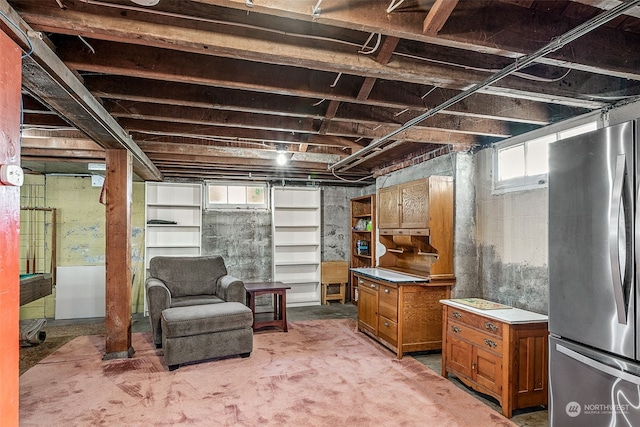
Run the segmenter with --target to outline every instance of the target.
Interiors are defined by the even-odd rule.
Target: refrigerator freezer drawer
[[[549,418],[551,427],[640,426],[640,364],[616,358],[601,352],[550,336],[549,356],[550,384],[549,390],[550,399]]]

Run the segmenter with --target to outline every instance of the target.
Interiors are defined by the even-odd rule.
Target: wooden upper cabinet
[[[452,178],[444,176],[431,176],[431,177],[384,188],[378,189],[378,228],[383,229],[424,229],[443,224],[434,224],[434,220],[439,223],[443,215],[452,219],[453,193],[452,188]]]
[[[382,229],[399,228],[400,224],[400,206],[398,186],[393,186],[389,187],[378,189],[377,202],[379,211],[378,212],[378,228]]]
[[[429,228],[429,180],[419,180],[399,185],[398,190],[398,194],[400,198],[399,215],[400,228]]]

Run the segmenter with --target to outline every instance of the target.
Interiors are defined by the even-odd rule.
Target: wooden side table
[[[284,332],[288,331],[287,327],[286,312],[286,290],[292,288],[281,282],[255,282],[253,283],[245,283],[246,292],[248,305],[253,313],[253,331],[271,326],[281,328]],[[265,294],[273,294],[273,312],[257,313],[255,303],[256,297]]]

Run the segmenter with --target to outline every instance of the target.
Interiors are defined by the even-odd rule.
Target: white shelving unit
[[[320,305],[320,267],[321,257],[320,234],[321,225],[320,198],[320,188],[272,187],[273,215],[273,280],[288,284],[292,287],[287,293],[287,306]]]
[[[145,265],[148,269],[150,260],[156,256],[196,256],[201,254],[202,195],[203,191],[201,183],[184,183],[146,182],[146,209],[145,218],[146,228]],[[156,220],[173,222],[176,224],[154,224],[149,222]]]

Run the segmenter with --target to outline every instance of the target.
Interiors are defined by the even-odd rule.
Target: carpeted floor
[[[351,319],[298,321],[290,323],[288,333],[259,333],[254,336],[254,351],[248,359],[230,358],[182,366],[174,372],[167,372],[161,350],[155,350],[148,333],[133,333],[133,342],[136,353],[133,358],[103,362],[104,337],[99,335],[76,337],[20,377],[20,425],[24,427],[49,425],[86,426],[98,425],[155,426],[188,424],[194,426],[289,426],[370,426],[515,426],[510,421],[410,357],[399,360],[390,357],[387,351],[355,331],[355,321]]]
[[[94,323],[62,324],[57,326],[47,325],[44,329],[46,332],[46,339],[40,344],[29,347],[24,347],[20,348],[20,356],[19,371],[21,375],[49,355],[70,341],[79,336],[104,334],[105,330],[104,322],[92,322]]]

